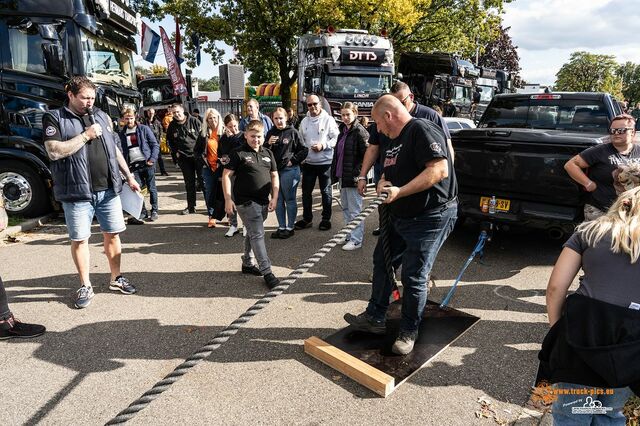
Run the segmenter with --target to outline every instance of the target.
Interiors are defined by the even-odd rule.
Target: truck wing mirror
[[[66,77],[66,66],[64,58],[62,54],[62,50],[58,44],[48,43],[42,43],[43,57],[44,55],[46,69],[51,73],[56,76],[62,77]]]

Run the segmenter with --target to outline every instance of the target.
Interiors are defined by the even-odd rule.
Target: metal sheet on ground
[[[387,314],[387,332],[384,336],[380,336],[353,330],[351,325],[325,338],[324,342],[366,364],[381,373],[393,377],[394,383],[390,392],[380,392],[342,369],[336,367],[341,362],[332,362],[332,354],[327,354],[322,358],[309,351],[305,343],[305,351],[323,362],[347,375],[382,396],[386,396],[394,390],[471,328],[480,318],[452,308],[440,308],[438,303],[428,301],[419,330],[419,335],[412,352],[405,356],[393,354],[391,348],[399,330],[402,300],[398,300],[391,305]]]

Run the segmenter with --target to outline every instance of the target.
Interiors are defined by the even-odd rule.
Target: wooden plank
[[[394,383],[395,381],[393,377],[375,368],[315,336],[313,336],[305,340],[304,345],[305,352],[336,370],[342,373],[376,393],[384,397],[388,396],[394,389]]]
[[[391,348],[398,334],[401,315],[401,299],[390,305],[386,320],[388,332],[384,335],[375,335],[358,331],[349,326],[339,330],[322,340],[316,337],[308,339],[318,343],[311,349],[316,352],[322,351],[323,359],[308,350],[305,341],[305,351],[331,367],[339,371],[380,395],[387,396],[418,371],[430,362],[469,330],[480,318],[451,308],[440,308],[437,303],[428,300],[420,327],[418,338],[412,352],[403,356],[392,353]],[[393,379],[391,388],[383,393],[380,383],[388,383],[378,378],[374,387],[364,384],[362,380],[335,366],[337,357],[335,353],[340,353],[340,360],[349,358],[349,365],[355,365],[352,357],[364,364],[369,368],[359,367],[360,372],[374,371]],[[325,357],[333,362],[326,362]]]

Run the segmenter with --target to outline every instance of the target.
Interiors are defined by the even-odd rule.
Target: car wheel
[[[14,161],[0,161],[0,196],[4,197],[6,213],[27,217],[35,217],[43,214],[51,209],[45,184],[35,171],[28,166],[22,163]]]

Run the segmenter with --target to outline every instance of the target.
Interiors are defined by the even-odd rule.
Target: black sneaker
[[[291,237],[295,234],[295,232],[294,230],[290,230],[284,229],[280,234],[280,238],[283,239],[287,239]]]
[[[328,220],[322,220],[319,225],[318,229],[322,231],[328,230],[331,229],[332,226],[330,221]]]
[[[374,320],[368,313],[364,312],[356,316],[349,313],[345,314],[343,318],[348,323],[352,326],[357,330],[374,334],[382,335],[386,334],[386,326],[385,321],[380,321]]]
[[[413,350],[414,346],[416,340],[418,335],[417,331],[411,332],[406,332],[401,330],[398,337],[394,343],[391,349],[393,353],[400,355],[405,355],[409,353]]]
[[[257,266],[253,265],[249,266],[244,266],[243,264],[242,269],[242,273],[245,274],[249,274],[258,276],[262,276],[262,274]]]
[[[11,317],[0,321],[0,340],[5,340],[13,338],[31,338],[39,336],[45,333],[46,329],[44,326],[36,324],[30,324],[21,322],[11,315]]]
[[[133,217],[129,217],[127,221],[127,224],[132,225],[142,225],[145,223],[141,220]]]
[[[272,289],[279,285],[280,283],[279,279],[275,277],[274,273],[269,273],[264,276],[264,280],[269,289]]]
[[[180,214],[185,215],[194,214],[196,213],[196,209],[193,207],[188,207],[184,209],[183,209]]]
[[[301,230],[304,229],[309,228],[312,226],[312,222],[311,221],[307,221],[303,219],[301,219],[294,224],[294,228],[297,230]]]
[[[270,237],[272,239],[281,239],[282,237],[282,235],[285,230],[279,229],[278,229],[272,233]]]

